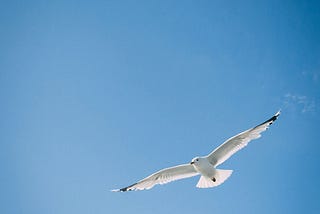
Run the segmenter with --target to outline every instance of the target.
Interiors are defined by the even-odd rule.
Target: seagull
[[[177,180],[191,177],[201,175],[196,187],[201,188],[208,188],[218,186],[228,179],[234,170],[217,169],[216,167],[223,163],[238,151],[246,146],[250,141],[261,137],[261,133],[265,131],[278,117],[280,114],[279,110],[274,116],[262,123],[252,128],[238,134],[230,138],[206,156],[193,158],[190,163],[175,166],[163,169],[129,186],[120,189],[110,190],[114,192],[123,192],[135,190],[142,190],[149,189],[158,184],[165,184]]]

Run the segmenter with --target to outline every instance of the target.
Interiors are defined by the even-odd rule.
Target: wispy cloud
[[[300,95],[288,93],[284,96],[284,107],[287,108],[300,111],[301,113],[314,112],[316,111],[316,101],[313,99],[303,95]]]

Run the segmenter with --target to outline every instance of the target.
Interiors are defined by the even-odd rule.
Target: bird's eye
[[[197,162],[199,159],[196,159]]]

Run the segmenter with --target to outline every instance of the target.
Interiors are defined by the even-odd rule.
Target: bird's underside
[[[193,159],[189,164],[184,164],[168,168],[163,169],[129,186],[120,189],[112,190],[113,191],[118,191],[122,192],[136,190],[140,190],[149,189],[158,184],[165,184],[173,181],[191,177],[199,175],[201,176],[196,186],[199,188],[206,188],[213,187],[217,186],[221,184],[231,176],[233,170],[228,170],[216,169],[217,166],[221,164],[229,158],[238,151],[243,148],[252,140],[256,139],[260,137],[262,132],[266,130],[278,117],[280,114],[279,110],[274,116],[262,123],[254,127],[236,135],[230,138],[214,150],[208,155],[203,157],[197,157]]]

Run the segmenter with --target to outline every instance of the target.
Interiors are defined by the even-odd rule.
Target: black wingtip
[[[277,119],[281,112],[279,110],[274,116],[265,122],[266,123],[270,123],[270,126],[276,119],[277,121]]]
[[[280,115],[281,111],[280,110],[268,121],[273,122],[276,120],[277,120],[278,116]]]
[[[126,192],[127,190],[127,188],[123,188],[118,190],[120,191],[118,192]]]
[[[262,123],[256,126],[257,127],[264,124],[269,123],[270,126],[276,119],[277,121],[278,116],[280,115],[281,111],[279,110],[274,116]]]
[[[126,188],[121,188],[119,191],[121,192],[132,191],[127,189],[130,187],[124,187]]]
[[[131,185],[130,186],[115,190],[112,191],[117,192],[122,192],[131,191],[134,189],[129,189],[132,187],[138,183],[136,183]]]

